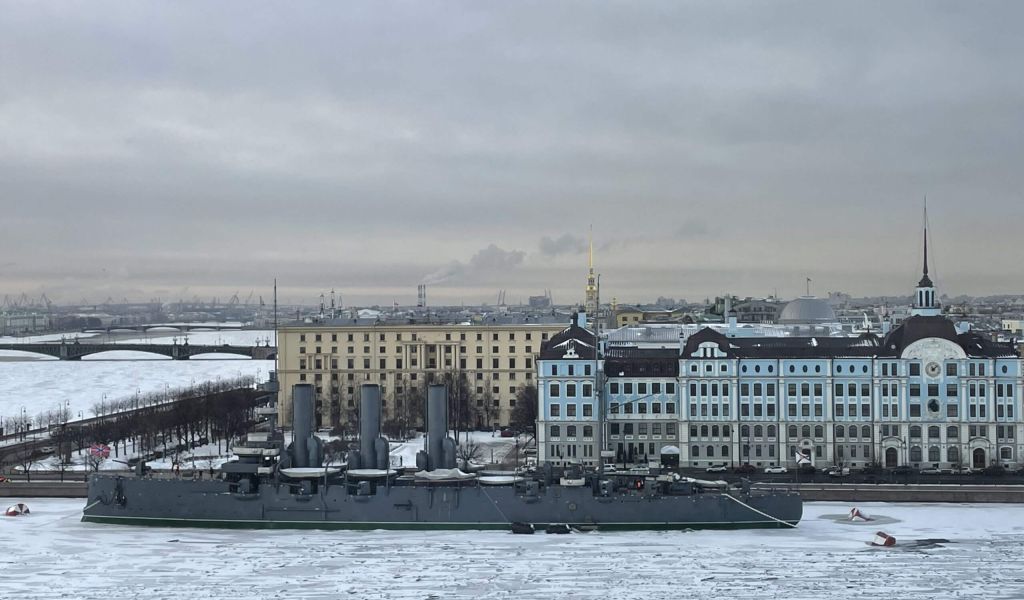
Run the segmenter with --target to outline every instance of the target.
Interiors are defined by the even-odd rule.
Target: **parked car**
[[[52,454],[56,452],[56,448],[52,446],[44,446],[40,448],[41,453]]]
[[[906,465],[899,465],[891,470],[892,475],[907,476],[916,473],[916,469],[910,466]]]
[[[10,479],[5,476],[1,475],[0,476],[0,483],[10,483],[11,481]]]
[[[850,473],[850,469],[847,467],[832,466],[825,470],[826,475],[833,477],[847,477]]]
[[[706,473],[722,473],[727,472],[728,468],[726,463],[721,463],[723,464],[710,466],[706,468]]]
[[[788,469],[784,466],[769,466],[764,468],[764,474],[784,474],[788,472]]]
[[[735,467],[734,472],[740,474],[751,474],[756,472],[757,470],[754,466],[748,463],[746,463]]]
[[[938,475],[943,474],[943,470],[939,468],[935,467],[923,469],[919,472],[923,475]]]
[[[985,475],[998,477],[1002,477],[1007,473],[1007,469],[1001,465],[990,465],[982,471]]]
[[[613,464],[608,464],[604,465],[604,473],[607,474],[612,474],[617,473],[617,467]]]

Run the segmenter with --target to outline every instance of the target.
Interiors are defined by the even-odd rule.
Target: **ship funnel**
[[[360,392],[360,463],[359,468],[377,468],[382,461],[386,463],[388,456],[387,445],[382,446],[377,442],[380,438],[381,416],[381,406],[380,387],[375,384],[362,384]],[[382,451],[383,456],[378,456],[378,450]]]
[[[292,389],[293,419],[293,441],[292,445],[293,453],[293,465],[297,467],[309,467],[309,440],[312,436],[313,426],[313,386],[309,384],[295,384]]]
[[[444,440],[447,434],[447,387],[442,384],[431,384],[428,389],[427,404],[427,449],[429,468],[432,470],[438,468],[444,468],[445,463],[444,456]]]

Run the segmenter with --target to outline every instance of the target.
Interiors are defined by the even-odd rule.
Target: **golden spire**
[[[589,253],[588,266],[591,272],[593,271],[593,227],[591,223],[590,227],[589,240]]]

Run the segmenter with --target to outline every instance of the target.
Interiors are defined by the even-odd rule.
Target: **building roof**
[[[813,323],[827,323],[836,322],[836,316],[832,308],[825,300],[810,296],[805,296],[789,301],[779,314],[778,322],[784,324]]]
[[[585,360],[594,360],[596,356],[595,344],[597,339],[594,333],[573,323],[573,324],[552,336],[541,345],[540,360],[556,360],[568,358],[573,358]]]

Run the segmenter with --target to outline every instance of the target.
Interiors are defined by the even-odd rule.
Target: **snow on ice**
[[[987,505],[869,504],[862,509],[897,520],[885,527],[902,542],[925,538],[946,538],[950,542],[908,549],[868,547],[874,531],[871,527],[853,527],[820,516],[848,512],[849,505],[834,503],[808,503],[801,527],[791,530],[603,533],[520,536],[499,532],[446,532],[248,531],[147,528],[80,523],[83,500],[30,499],[31,515],[0,520],[0,589],[4,598],[194,598],[394,598],[398,599],[459,598],[744,599],[848,599],[1021,598],[1024,594],[1024,576],[1019,575],[1024,555],[1024,505]]]

